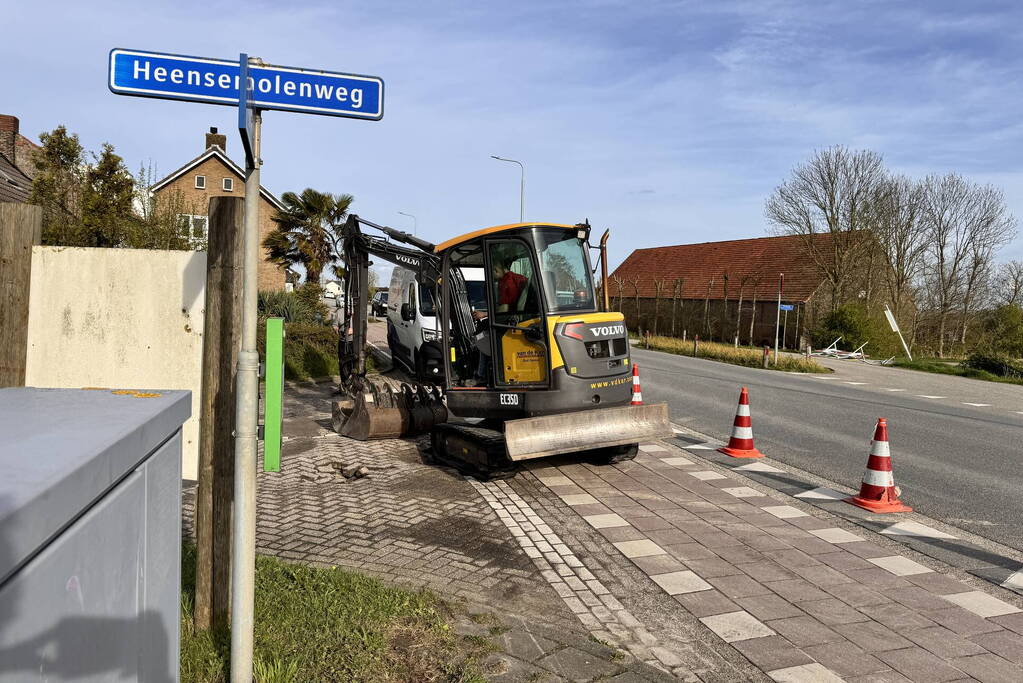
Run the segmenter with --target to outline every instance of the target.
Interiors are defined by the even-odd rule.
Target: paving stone
[[[847,583],[838,585],[824,587],[825,591],[853,607],[859,608],[877,606],[893,602],[884,595],[858,583]],[[871,609],[864,609],[868,613],[872,613]]]
[[[803,612],[790,602],[773,593],[737,598],[735,602],[758,619],[763,621],[775,619],[804,616]]]
[[[617,514],[611,513],[606,514],[588,515],[582,517],[592,526],[597,529],[629,526],[630,523]]]
[[[700,620],[720,637],[727,642],[731,643],[752,638],[757,638],[776,634],[776,633],[744,610],[700,618]]]
[[[927,628],[935,625],[935,622],[918,612],[910,609],[900,604],[892,602],[881,606],[864,606],[859,609],[870,615],[872,619],[881,623],[896,632],[912,629]]]
[[[846,576],[846,575],[827,566],[817,565],[818,566],[798,567],[794,567],[790,570],[813,585],[823,588],[836,585],[851,583],[853,580]]]
[[[740,487],[733,487],[721,488],[722,491],[738,498],[747,498],[764,496],[761,492],[749,487],[742,486]]]
[[[859,569],[872,569],[876,567],[867,560],[847,552],[840,551],[826,554],[818,554],[814,558],[827,566],[840,571]]]
[[[888,556],[886,557],[869,558],[868,561],[897,576],[905,576],[925,573],[933,571],[927,567],[905,557],[901,556]]]
[[[786,505],[780,505],[778,506],[773,506],[763,507],[762,510],[781,519],[785,519],[808,516],[809,514],[795,507]]]
[[[743,573],[742,570],[716,556],[712,557],[697,559],[685,559],[685,564],[702,577],[708,579],[713,577],[731,575],[738,575]]]
[[[810,533],[825,541],[835,544],[855,543],[863,540],[863,538],[844,529],[833,527],[820,529],[811,530]]]
[[[878,653],[877,657],[890,666],[912,680],[922,683],[953,681],[964,678],[963,671],[954,668],[938,657],[918,647],[904,649]]]
[[[986,653],[979,655],[951,659],[951,663],[957,668],[984,683],[1019,683],[1023,678],[1023,669],[1016,665],[998,656]]]
[[[685,570],[687,566],[678,560],[668,555],[655,555],[651,556],[632,558],[633,563],[648,575],[659,574]]]
[[[691,471],[686,473],[702,481],[720,479],[727,479],[726,475],[720,473],[715,471],[708,470],[706,471]]]
[[[908,607],[919,611],[934,610],[938,610],[946,608],[948,604],[947,600],[943,599],[944,596],[936,595],[919,587],[913,586],[911,587],[887,590],[885,594],[894,600]]]
[[[1023,637],[1018,634],[1003,630],[995,632],[972,635],[969,639],[978,644],[987,650],[1019,665],[1023,665]]]
[[[569,506],[576,506],[594,504],[598,502],[592,495],[583,493],[585,494],[572,494],[561,496],[562,500]]]
[[[970,591],[966,592],[944,595],[944,599],[952,602],[984,618],[997,617],[1020,612],[1021,610],[1013,605],[980,591]]]
[[[888,556],[892,553],[890,550],[877,545],[871,542],[865,541],[860,542],[843,544],[843,549],[865,559]]]
[[[912,583],[933,593],[942,595],[966,592],[970,590],[969,586],[960,581],[945,575],[934,572],[909,576],[908,575],[907,580]]]
[[[759,595],[770,594],[771,590],[748,576],[740,574],[708,578],[708,581],[723,594],[732,599]]]
[[[737,565],[743,572],[762,583],[792,580],[802,580],[793,571],[776,564],[765,557],[761,561],[753,563],[742,563]]]
[[[645,534],[630,525],[619,527],[611,527],[599,529],[600,534],[607,540],[613,543],[625,541],[645,539]]]
[[[819,663],[813,663],[779,669],[767,673],[771,678],[779,683],[840,683],[844,680]]]
[[[834,625],[834,630],[868,652],[880,652],[913,646],[911,642],[894,631],[875,621]]]
[[[689,593],[699,591],[709,590],[713,587],[697,575],[691,571],[686,570],[656,575],[649,577],[670,595],[677,595],[683,593]]]
[[[686,609],[697,618],[710,616],[739,611],[739,606],[714,589],[675,595],[674,598]]]
[[[843,678],[855,676],[865,676],[883,671],[889,668],[887,664],[867,653],[853,643],[846,641],[806,647],[805,652],[820,663]]]
[[[528,661],[533,661],[556,648],[556,642],[524,629],[517,629],[513,628],[501,636],[500,643],[504,652],[514,657]]]
[[[765,623],[797,647],[804,647],[845,640],[843,636],[812,617],[804,616],[769,620]]]
[[[733,646],[755,665],[763,671],[768,671],[813,663],[812,659],[781,636],[775,635],[742,640],[733,643]]]
[[[834,598],[824,600],[800,602],[799,607],[825,624],[832,625],[861,622],[869,619],[866,615],[859,611]]]
[[[645,539],[626,541],[614,543],[614,546],[628,558],[633,558],[657,555],[666,554],[665,550],[652,541]]]
[[[991,620],[1003,627],[1013,631],[1019,634],[1023,634],[1023,613],[1015,613],[1002,616],[992,617]]]
[[[860,676],[845,678],[846,683],[912,683],[912,681],[896,671],[889,669],[890,670],[875,673],[865,676]]]
[[[687,543],[691,543],[692,539],[688,534],[671,526],[671,521],[660,519],[664,522],[669,525],[668,528],[664,528],[647,531],[647,537],[663,547]]]
[[[763,584],[789,602],[797,603],[805,601],[818,601],[830,599],[831,595],[801,578],[787,580],[766,582]]]
[[[859,583],[877,590],[892,588],[907,587],[913,585],[907,580],[893,574],[887,570],[876,567],[871,569],[840,570],[840,571]]]
[[[941,626],[935,626],[928,628],[903,631],[903,635],[917,645],[943,658],[962,657],[986,653],[985,649],[976,643]]]

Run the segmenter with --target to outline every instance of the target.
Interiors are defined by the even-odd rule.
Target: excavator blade
[[[518,461],[553,455],[636,443],[673,436],[673,430],[669,422],[667,404],[651,404],[647,405],[606,408],[512,420],[505,423],[506,450],[511,460]]]

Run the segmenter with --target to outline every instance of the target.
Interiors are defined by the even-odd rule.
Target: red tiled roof
[[[702,299],[708,296],[708,285],[710,285],[709,299],[724,299],[724,274],[728,276],[728,299],[737,299],[743,278],[747,280],[743,292],[744,298],[751,298],[755,287],[758,300],[777,296],[779,274],[784,273],[784,301],[807,301],[825,279],[807,252],[802,236],[782,236],[659,247],[636,250],[612,273],[626,282],[622,293],[626,297],[635,295],[631,282],[638,277],[639,296],[655,297],[655,280],[666,280],[661,296],[668,299],[672,296],[673,282],[677,277],[685,280],[681,297],[688,299]],[[820,234],[815,240],[830,241],[830,234]],[[613,278],[609,288],[613,296],[618,294]]]

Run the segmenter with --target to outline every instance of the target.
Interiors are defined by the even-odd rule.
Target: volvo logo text
[[[625,333],[625,329],[624,325],[612,325],[610,326],[605,326],[593,328],[590,328],[591,333],[596,337],[619,335],[623,335]]]

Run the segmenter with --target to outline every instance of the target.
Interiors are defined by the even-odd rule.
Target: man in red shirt
[[[520,296],[527,286],[528,281],[526,277],[510,270],[511,261],[502,259],[493,264],[493,275],[498,284],[498,312],[507,312],[512,311],[517,307]]]

